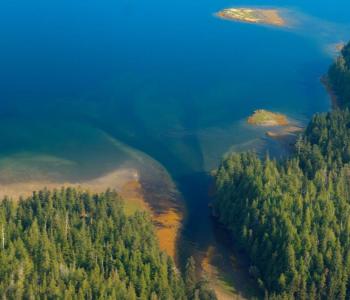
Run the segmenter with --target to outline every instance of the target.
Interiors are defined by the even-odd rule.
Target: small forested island
[[[247,122],[250,124],[254,125],[270,127],[277,126],[285,126],[289,124],[289,122],[286,116],[282,114],[278,113],[271,112],[263,109],[261,109],[254,111],[254,113],[248,118]]]
[[[280,11],[277,9],[270,9],[248,8],[228,8],[220,11],[216,14],[219,17],[224,19],[257,24],[263,24],[277,26],[281,27],[286,25],[286,21],[282,17]]]
[[[337,97],[337,108],[331,112],[316,114],[295,144],[293,154],[289,158],[278,161],[267,157],[263,159],[251,152],[231,154],[223,160],[215,175],[216,197],[213,207],[216,217],[231,231],[234,238],[249,255],[251,262],[250,272],[264,292],[267,299],[349,299],[350,293],[350,161],[350,43],[343,48],[340,56],[329,71],[328,78],[330,85]]]

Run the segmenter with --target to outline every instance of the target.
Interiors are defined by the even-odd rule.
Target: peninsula
[[[254,113],[247,119],[248,123],[254,125],[270,127],[277,126],[285,126],[289,124],[289,122],[286,116],[282,114],[272,112],[262,109],[261,109],[254,111]]]
[[[286,25],[286,21],[282,17],[278,9],[269,9],[247,8],[228,8],[220,11],[216,14],[219,17],[224,19],[257,24],[263,24],[282,27]]]

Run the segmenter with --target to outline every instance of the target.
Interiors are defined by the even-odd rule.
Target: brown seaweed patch
[[[179,230],[181,226],[181,222],[182,218],[181,214],[173,209],[171,209],[161,214],[153,215],[153,220],[156,226],[156,233],[159,240],[161,250],[165,251],[168,255],[174,258],[176,253],[176,243],[178,235]]]

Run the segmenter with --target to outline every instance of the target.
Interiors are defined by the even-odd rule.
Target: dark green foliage
[[[350,114],[347,108],[345,111],[337,110],[329,113],[317,114],[313,117],[306,129],[304,136],[299,139],[296,144],[296,153],[300,161],[301,168],[312,178],[317,170],[328,169],[339,170],[343,165],[350,162]]]
[[[190,257],[187,261],[185,269],[185,276],[184,276],[187,292],[188,297],[191,298],[193,297],[195,292],[197,280],[196,277],[196,270],[195,261],[193,257]]]
[[[340,55],[336,61],[330,68],[328,74],[328,80],[331,87],[335,93],[337,97],[337,104],[342,108],[350,108],[350,43],[348,43],[342,50]]]
[[[195,293],[195,298],[193,299],[208,300],[216,300],[217,298],[215,292],[209,287],[209,283],[207,280],[203,279],[198,282],[197,283]]]
[[[350,185],[349,147],[350,143],[350,115],[348,111],[335,111],[331,113],[318,115],[313,118],[304,135],[297,143],[295,156],[285,161],[277,162],[268,158],[262,160],[252,153],[235,154],[228,157],[222,162],[216,176],[217,199],[215,203],[215,209],[220,219],[232,232],[249,254],[252,262],[251,273],[272,299],[345,299],[350,297],[349,277],[350,273]]]
[[[189,257],[186,263],[185,269],[184,280],[185,280],[186,292],[188,299],[192,299],[197,300],[195,299],[208,300],[217,300],[215,293],[211,289],[208,282],[203,278],[199,280],[198,279],[196,264],[193,257]]]
[[[250,255],[253,265],[250,270],[270,299],[350,299],[349,276],[350,272],[350,114],[348,110],[350,106],[350,42],[342,51],[341,55],[329,70],[328,80],[338,99],[338,105],[345,110],[336,110],[330,113],[315,115],[305,131],[304,135],[297,141],[293,157],[283,162],[278,162],[268,159],[262,160],[252,153],[236,154],[224,159],[216,175],[217,200],[214,207],[221,220],[233,233]]]
[[[151,221],[146,214],[140,213],[128,217],[124,214],[121,201],[115,193],[109,191],[100,195],[92,195],[72,189],[63,189],[55,192],[40,191],[28,199],[22,200],[15,204],[7,199],[0,203],[0,294],[7,299],[64,299],[156,299],[186,299],[185,287],[171,260],[165,254],[160,252]]]

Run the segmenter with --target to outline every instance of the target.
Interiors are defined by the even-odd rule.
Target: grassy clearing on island
[[[289,124],[289,122],[286,116],[282,114],[272,112],[262,109],[258,110],[256,110],[253,114],[253,115],[248,118],[248,123],[253,125],[266,126],[285,126]]]

